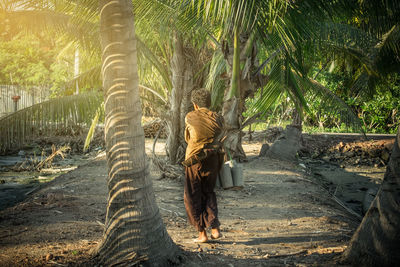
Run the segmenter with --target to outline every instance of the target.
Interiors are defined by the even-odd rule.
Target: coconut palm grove
[[[366,0],[98,0],[0,0],[0,266],[397,266],[400,258],[400,1]],[[201,111],[217,119],[218,123],[202,123],[188,117]],[[202,138],[197,125],[216,135]],[[194,96],[200,92],[207,98],[204,105]],[[191,213],[201,206],[200,217]],[[216,215],[218,223],[208,223]]]

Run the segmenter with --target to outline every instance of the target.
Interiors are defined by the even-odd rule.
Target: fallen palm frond
[[[35,154],[33,157],[28,158],[24,161],[20,163],[18,163],[11,168],[14,171],[20,172],[21,171],[39,171],[43,169],[44,168],[51,168],[54,160],[56,156],[60,156],[63,160],[65,158],[65,154],[68,150],[72,149],[67,145],[57,148],[53,143],[52,147],[52,151],[50,155],[46,157],[45,152],[43,151],[41,156],[37,157]]]
[[[65,157],[64,153],[71,149],[70,148],[69,146],[63,146],[58,149],[57,150],[54,144],[52,146],[52,153],[47,158],[43,160],[36,166],[35,167],[36,170],[39,170],[43,168],[44,167],[51,167],[53,161],[56,156],[60,156],[63,160]]]
[[[90,125],[92,119],[103,100],[102,96],[97,92],[93,92],[82,94],[62,97],[49,100],[18,111],[5,117],[0,120],[0,152],[2,153],[8,150],[20,148],[26,141],[35,136],[59,132],[66,128],[78,125]]]

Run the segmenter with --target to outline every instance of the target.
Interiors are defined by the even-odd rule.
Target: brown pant
[[[213,154],[200,162],[185,168],[185,176],[184,199],[185,206],[189,221],[199,232],[209,227],[215,228],[219,227],[220,223],[218,219],[218,211],[216,197],[214,189],[220,165],[219,161],[219,157],[217,154]]]

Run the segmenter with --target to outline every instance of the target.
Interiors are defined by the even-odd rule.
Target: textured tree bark
[[[169,161],[172,164],[176,164],[183,155],[179,155],[179,148],[182,142],[182,137],[180,133],[182,127],[181,122],[181,110],[182,100],[184,96],[185,76],[185,59],[183,41],[181,37],[176,33],[173,40],[173,54],[171,62],[172,78],[172,90],[170,98],[170,109],[169,120],[167,121],[168,133],[168,137],[166,143],[166,150]]]
[[[189,53],[188,49],[184,47],[184,41],[178,33],[174,37],[174,53],[171,61],[172,79],[172,90],[170,98],[170,112],[167,124],[169,132],[166,144],[166,150],[169,161],[172,164],[177,164],[183,161],[184,159],[186,147],[186,143],[184,139],[185,119],[186,114],[192,109],[192,104],[190,100],[191,93],[195,86],[195,83],[193,75],[196,65]],[[195,52],[200,53],[197,49]]]
[[[242,147],[241,117],[242,111],[239,111],[240,105],[240,99],[235,97],[234,97],[224,102],[223,109],[224,125],[224,129],[226,132],[226,137],[224,141],[224,148],[227,153],[229,158],[235,159],[239,161],[243,161],[247,158]]]
[[[236,28],[234,36],[234,42],[233,47],[226,46],[223,50],[225,58],[229,66],[231,66],[230,73],[231,80],[230,85],[226,87],[230,89],[226,92],[225,97],[222,114],[224,118],[224,126],[226,134],[226,138],[224,142],[224,147],[229,157],[242,161],[246,160],[246,156],[242,147],[242,135],[243,135],[241,127],[243,118],[242,114],[244,111],[244,102],[254,89],[251,82],[249,81],[250,75],[245,74],[243,78],[243,73],[240,68],[241,62],[250,62],[251,66],[255,61],[251,60],[252,55],[245,55],[247,54],[240,55],[241,47],[246,47],[249,45],[246,38],[244,43],[240,43],[239,32]],[[248,65],[248,68],[253,67]],[[251,49],[246,48],[247,51]],[[251,42],[251,48],[253,45]]]
[[[193,105],[191,101],[191,95],[192,91],[194,88],[193,69],[193,65],[192,64],[188,64],[186,65],[185,76],[183,94],[183,96],[180,111],[181,109],[180,118],[180,144],[178,154],[181,155],[180,158],[181,161],[184,160],[185,153],[187,144],[186,143],[184,139],[185,124],[185,120],[186,114],[192,110],[193,110]]]
[[[144,133],[141,124],[141,106],[139,100],[136,45],[132,7],[132,0],[100,0],[102,59],[102,65],[103,85],[105,93],[105,134],[108,170],[108,186],[109,192],[104,236],[97,252],[98,259],[101,264],[130,266],[143,261],[150,265],[166,265],[168,257],[173,259],[176,247],[169,236],[162,221],[156,202],[149,173],[145,151]]]
[[[362,221],[352,238],[348,247],[343,256],[344,261],[355,266],[398,266],[400,261],[400,150],[399,146],[400,142],[400,128],[399,128],[389,163],[387,167],[383,182],[379,191]]]
[[[291,125],[298,128],[301,132],[302,130],[302,125],[303,119],[302,121],[302,116],[301,116],[303,112],[301,105],[299,108],[301,110],[298,110],[298,108],[295,108],[293,112],[293,119]]]

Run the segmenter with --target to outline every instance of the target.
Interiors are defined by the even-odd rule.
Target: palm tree
[[[84,123],[88,125],[90,120],[94,115],[101,102],[98,92],[90,92],[77,96],[58,96],[46,101],[21,110],[1,119],[0,122],[2,126],[0,132],[1,139],[0,146],[0,151],[3,152],[12,147],[15,149],[24,145],[27,140],[31,139],[39,133],[46,133],[50,134],[55,130],[64,129],[72,124]],[[68,15],[65,9],[70,8],[66,5],[60,6],[61,1],[56,5],[46,1],[42,1],[39,4],[34,1],[16,1],[2,0],[0,3],[0,16],[2,19],[1,25],[7,37],[5,38],[15,38],[26,33],[40,35],[46,33],[51,41],[55,39],[55,36],[60,38],[71,35],[74,29],[75,36],[80,36],[81,28],[77,26],[77,21],[72,21],[72,16]],[[89,40],[94,34],[83,34],[82,40],[81,44],[93,52],[100,49],[95,48],[95,41]],[[65,53],[72,44],[80,42],[70,38],[67,45],[61,51],[58,56]],[[75,81],[65,83],[65,88],[71,87],[75,87]],[[81,76],[94,76],[92,71],[88,71]],[[93,88],[99,87],[91,84]],[[91,28],[87,27],[85,31]],[[96,39],[98,44],[98,37]]]
[[[128,0],[111,1],[100,0],[100,25],[102,52],[102,67],[103,85],[105,93],[105,134],[107,154],[109,196],[108,201],[104,237],[98,251],[100,261],[108,265],[131,265],[144,260],[153,265],[160,264],[173,255],[176,249],[166,230],[157,207],[151,181],[148,170],[148,163],[145,152],[144,134],[141,125],[141,106],[139,100],[136,42],[132,7],[132,2]]]
[[[343,261],[350,263],[354,266],[396,266],[400,259],[400,232],[399,228],[400,220],[400,178],[400,128],[397,133],[396,139],[383,181],[377,195],[371,204],[361,223],[354,234],[347,249],[343,255]]]
[[[42,33],[44,29],[51,34],[55,33],[67,40],[67,44],[60,54],[68,50],[68,47],[76,46],[92,58],[93,66],[65,84],[65,87],[74,89],[75,84],[93,86],[98,88],[100,77],[100,60],[101,56],[98,25],[99,15],[98,10],[93,8],[90,1],[83,3],[52,0],[39,2],[34,0],[30,1],[22,1],[18,3],[14,3],[7,1],[0,2],[0,15],[5,18],[8,23],[18,27],[11,27],[15,31],[27,30]],[[169,64],[162,64],[163,60],[170,60],[168,53],[161,53],[161,59],[157,53],[157,46],[148,48],[146,44],[138,38],[138,44],[139,58],[141,65],[139,71],[143,85],[140,85],[141,90],[141,97],[146,101],[159,106],[157,110],[160,116],[175,112],[168,112],[168,100],[172,103],[182,102],[166,96],[172,91],[172,84],[170,75]],[[179,134],[170,134],[170,139],[174,141],[170,146],[171,150],[168,154],[174,159],[173,164],[180,160],[176,149],[183,145]],[[142,22],[142,36],[147,39],[154,38],[154,29]],[[172,119],[167,120],[172,132],[180,132],[179,121],[181,120],[178,115],[177,123],[172,123]],[[172,77],[182,77],[182,73],[173,73],[177,68],[172,68]],[[35,20],[35,27],[32,27],[31,20]],[[179,105],[176,114],[181,114]],[[191,66],[186,65],[183,69],[188,72],[186,69]],[[48,103],[60,103],[61,100]],[[168,50],[168,42],[163,39],[165,42]],[[159,47],[166,45],[158,43]],[[171,104],[170,108],[178,106]],[[192,87],[186,83],[185,83],[186,87]],[[93,132],[92,126],[89,132]],[[184,89],[179,87],[174,86],[178,89]],[[88,118],[93,115],[87,114]],[[14,119],[7,121],[18,121]],[[187,58],[185,62],[190,62]],[[26,110],[27,114],[31,111]],[[69,116],[65,112],[64,115]],[[18,118],[22,118],[21,114]]]
[[[297,60],[296,55],[302,49],[301,44],[308,40],[317,40],[318,36],[314,30],[314,24],[321,24],[330,19],[335,14],[339,14],[343,9],[339,4],[323,1],[249,1],[237,0],[225,1],[197,0],[195,1],[186,1],[181,6],[186,8],[188,16],[205,24],[209,23],[218,29],[220,44],[219,48],[225,60],[226,73],[215,73],[226,77],[224,100],[223,111],[227,133],[227,137],[224,143],[226,149],[232,157],[241,159],[245,158],[241,143],[241,134],[245,98],[251,97],[260,89],[265,92],[261,96],[264,108],[274,103],[283,91],[287,91],[300,110],[307,110],[307,106],[304,96],[304,89],[300,85],[305,85],[308,78],[303,69],[303,62]],[[260,50],[266,52],[267,58],[261,63],[262,54]],[[220,84],[219,79],[215,75],[213,80]],[[310,88],[319,89],[308,82]],[[219,66],[214,70],[222,70]],[[221,95],[219,92],[213,95]]]
[[[74,22],[76,32],[83,29],[91,34],[80,36],[83,42],[92,39],[86,43],[96,47],[95,31],[101,39],[102,55],[102,68],[103,84],[105,96],[105,134],[107,153],[108,175],[108,183],[109,193],[104,236],[97,252],[99,262],[108,265],[131,265],[146,260],[150,265],[165,264],[168,258],[173,258],[177,248],[167,233],[157,206],[148,169],[148,161],[145,155],[143,130],[141,126],[141,107],[139,99],[139,93],[136,42],[133,15],[133,8],[131,0],[109,1],[78,1],[45,3],[41,0],[38,5],[31,0],[22,7],[29,7],[27,12],[35,15],[47,13],[41,9],[48,7],[51,11],[62,6],[62,11],[76,16],[64,15],[60,12],[56,14],[61,18],[56,25],[67,30],[66,24]],[[98,20],[99,8],[100,3],[100,27],[93,27]],[[26,11],[21,9],[14,16],[22,14]],[[56,16],[52,12],[51,23]],[[31,10],[40,7],[39,11]]]
[[[164,114],[158,114],[165,120],[168,131],[168,136],[166,142],[166,152],[169,163],[174,164],[180,163],[183,159],[186,146],[183,133],[185,126],[184,118],[192,106],[190,102],[190,93],[195,88],[203,87],[203,79],[206,68],[205,67],[210,49],[206,42],[206,33],[203,28],[195,24],[185,25],[186,18],[182,13],[177,12],[180,8],[180,1],[172,1],[156,0],[142,1],[138,0],[133,2],[135,3],[135,14],[137,14],[138,25],[141,29],[141,36],[150,49],[154,51],[160,50],[159,47],[163,47],[165,51],[157,54],[159,62],[165,62],[166,71],[170,76],[168,80],[171,85],[168,89],[168,108]],[[164,52],[169,50],[169,54]]]
[[[348,248],[345,252],[343,256],[344,261],[348,262],[355,266],[393,266],[397,265],[400,259],[400,212],[400,129],[399,127],[389,163],[386,170],[383,181],[378,193],[351,240]],[[400,69],[400,22],[399,18],[400,6],[400,1],[361,1],[358,17],[361,21],[360,26],[375,36],[380,40],[376,47],[378,50],[374,57],[375,66],[378,71],[378,75],[374,75],[371,79],[378,80],[383,80],[393,73],[399,73]]]

